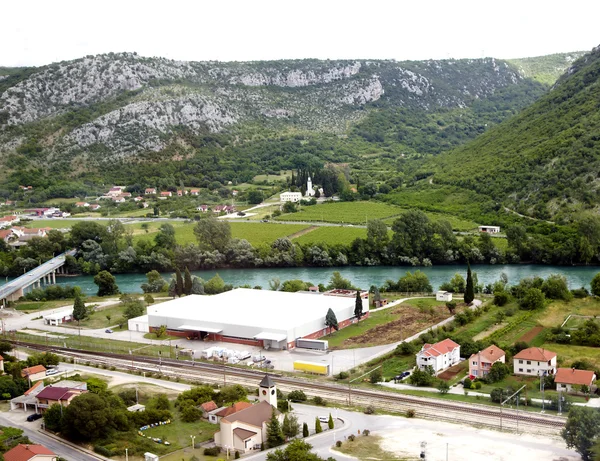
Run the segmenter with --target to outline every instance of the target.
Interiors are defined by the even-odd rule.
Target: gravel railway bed
[[[301,390],[309,395],[325,397],[331,401],[350,406],[372,406],[386,411],[406,413],[412,409],[417,417],[505,430],[543,433],[550,435],[558,435],[561,429],[565,426],[566,418],[559,416],[537,414],[505,408],[493,407],[481,404],[443,401],[439,399],[414,396],[383,391],[368,390],[339,384],[314,382],[308,379],[284,376],[276,373],[268,373],[277,379],[278,386],[284,391]],[[254,388],[268,370],[246,370],[222,364],[215,364],[138,356],[53,347],[18,341],[12,341],[14,345],[42,351],[52,351],[68,358],[75,359],[81,364],[91,363],[117,367],[129,371],[158,373],[164,376],[202,382],[222,384],[239,384]]]

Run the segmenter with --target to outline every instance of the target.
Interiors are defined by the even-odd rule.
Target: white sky
[[[596,0],[572,0],[560,3],[556,0],[362,0],[187,0],[117,0],[7,0],[2,3],[0,66],[39,65],[107,52],[135,51],[144,56],[158,56],[183,60],[250,60],[316,58],[324,59],[363,58],[407,60],[478,57],[514,58],[589,49],[600,44],[598,29],[600,2]]]

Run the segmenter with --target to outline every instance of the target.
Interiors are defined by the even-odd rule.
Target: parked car
[[[113,330],[111,329],[107,329],[106,328],[105,333],[113,333]]]
[[[35,413],[28,416],[27,419],[28,422],[32,422],[41,418],[42,418],[42,415],[40,414]]]
[[[329,417],[323,416],[319,416],[318,418],[320,422],[324,423],[328,423],[329,419]]]
[[[51,368],[47,370],[46,371],[46,376],[48,376],[56,374],[60,371],[59,370],[58,368]]]

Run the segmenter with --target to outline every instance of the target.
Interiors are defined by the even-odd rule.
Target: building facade
[[[498,362],[505,363],[506,354],[503,350],[494,345],[492,345],[487,348],[472,355],[469,359],[469,375],[478,378],[482,378],[486,376],[494,363]]]
[[[535,347],[524,349],[513,357],[514,374],[532,376],[553,375],[556,373],[557,359],[557,354],[551,351]]]
[[[449,339],[446,339],[442,341],[434,344],[424,344],[421,350],[416,355],[416,362],[419,369],[425,370],[430,366],[436,375],[454,365],[460,362],[460,345]]]
[[[302,193],[300,192],[291,192],[287,191],[289,192],[284,192],[280,194],[280,202],[292,202],[296,203],[302,200]]]
[[[594,392],[595,388],[596,374],[592,371],[584,370],[580,370],[573,368],[558,368],[554,379],[558,391],[573,392],[579,392],[583,389],[583,385],[587,387],[588,392]]]

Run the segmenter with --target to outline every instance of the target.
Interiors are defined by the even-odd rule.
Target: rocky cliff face
[[[176,130],[182,127],[194,133],[227,131],[253,124],[276,130],[287,129],[341,132],[347,129],[348,123],[358,121],[368,113],[369,105],[417,107],[426,110],[467,107],[476,101],[494,94],[499,89],[522,84],[524,78],[517,69],[505,62],[492,59],[409,62],[381,61],[320,61],[312,60],[234,63],[173,61],[161,58],[145,58],[129,53],[111,54],[48,65],[23,78],[5,90],[0,97],[0,152],[9,153],[31,140],[33,131],[38,139],[42,132],[44,148],[57,156],[66,151],[85,151],[92,146],[101,146],[104,152],[119,157],[146,151],[160,151],[176,138]]]

